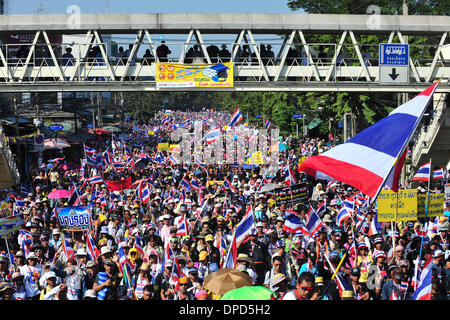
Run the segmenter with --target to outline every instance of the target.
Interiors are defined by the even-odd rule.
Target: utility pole
[[[97,106],[98,110],[97,114],[98,120],[98,126],[101,127],[103,126],[102,115],[101,97],[101,93],[99,92],[97,92]]]
[[[93,130],[94,132],[96,128],[95,115],[95,111],[93,99],[93,92],[91,92],[91,102],[92,114],[92,118]]]

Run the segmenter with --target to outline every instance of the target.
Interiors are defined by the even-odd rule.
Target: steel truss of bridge
[[[157,88],[155,78],[157,57],[156,50],[163,40],[173,53],[168,56],[168,62],[186,63],[187,48],[197,45],[201,53],[200,63],[209,63],[225,61],[219,56],[210,56],[208,48],[211,44],[220,47],[225,44],[230,52],[230,60],[234,62],[234,87],[215,90],[250,91],[300,91],[419,92],[438,79],[442,81],[437,92],[450,92],[448,81],[450,77],[450,17],[442,16],[336,15],[294,14],[89,14],[69,15],[10,15],[0,16],[0,36],[27,35],[27,42],[2,43],[0,53],[0,92],[148,91],[179,90],[206,90],[191,88],[167,89]],[[378,44],[367,43],[368,36],[377,36],[380,43],[409,43],[410,49],[408,84],[381,83],[378,51]],[[108,39],[128,37],[129,41],[123,44],[116,42],[116,46],[129,46],[131,59],[121,59],[111,54],[114,43]],[[76,53],[73,59],[68,60],[62,57],[67,47],[73,48]],[[269,44],[275,49],[272,57],[260,48]],[[148,48],[153,58],[143,58],[141,52]],[[64,43],[64,36],[76,36],[78,40]],[[96,57],[87,55],[94,46],[98,49]],[[242,54],[242,49],[248,49],[249,55]]]

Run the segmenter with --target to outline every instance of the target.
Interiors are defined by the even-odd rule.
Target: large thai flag
[[[141,255],[142,258],[144,256],[143,245],[143,241],[141,237],[138,232],[138,234],[136,234],[134,241],[133,248],[137,250]]]
[[[265,124],[265,129],[269,130],[271,126],[271,123],[268,119]]]
[[[430,175],[431,169],[431,162],[427,162],[429,163],[426,163],[419,168],[414,176],[411,180],[412,181],[429,181],[431,174]]]
[[[323,222],[311,206],[309,209],[308,215],[309,217],[307,224],[306,225],[306,230],[307,228],[309,234],[314,237],[318,232],[320,228],[324,226]]]
[[[21,246],[22,250],[23,251],[25,256],[29,256],[28,255],[31,251],[32,240],[32,236],[31,232],[25,229],[20,229],[18,235],[18,242]]]
[[[193,190],[198,191],[199,191],[200,186],[199,185],[198,180],[195,178],[193,178],[192,180],[191,178],[190,185],[191,186]]]
[[[420,276],[419,285],[418,287],[411,298],[411,300],[431,300],[432,282],[432,255],[430,255],[425,264]]]
[[[231,120],[229,126],[232,128],[236,126],[239,122],[243,120],[243,118],[244,118],[239,109],[237,106],[231,118]]]
[[[299,230],[300,230],[304,233],[308,233],[308,231],[305,226],[301,219],[300,215],[295,212],[296,211],[289,210],[285,210],[285,221],[283,226],[283,230],[288,231],[292,233],[294,233]]]
[[[76,206],[80,203],[81,199],[80,192],[77,186],[74,185],[72,188],[71,193],[71,195],[69,199],[68,200],[68,206]]]
[[[141,198],[143,203],[146,204],[150,201],[150,188],[149,190],[148,185],[146,185],[142,193]]]
[[[204,140],[209,144],[210,144],[218,140],[220,135],[221,130],[220,127],[216,127],[218,128],[213,129],[207,133],[204,137]]]
[[[346,142],[335,147],[319,155],[308,158],[301,165],[299,171],[318,178],[323,178],[327,176],[353,186],[370,197],[375,198],[384,185],[388,185],[393,191],[397,192],[400,174],[406,155],[408,143],[419,124],[426,108],[439,82],[437,82],[411,100],[395,109],[388,116],[367,128]]]

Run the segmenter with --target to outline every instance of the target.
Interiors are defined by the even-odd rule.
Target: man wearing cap
[[[252,258],[254,268],[257,275],[257,285],[263,285],[264,281],[265,272],[268,270],[271,263],[270,259],[270,255],[267,248],[264,244],[257,240],[256,230],[252,228],[250,235],[250,240],[240,245],[238,249],[238,253],[245,253]]]
[[[28,296],[25,287],[23,280],[24,282],[24,276],[19,272],[14,272],[11,277],[11,280],[13,284],[15,289],[15,293],[13,295],[13,299],[16,300],[28,300]]]
[[[108,233],[115,239],[116,243],[123,237],[125,232],[125,228],[124,224],[120,221],[120,217],[118,214],[114,214],[111,216],[111,220],[108,226]]]
[[[93,285],[93,290],[97,292],[97,296],[98,300],[116,300],[122,295],[119,289],[120,284],[123,274],[119,272],[117,266],[116,262],[110,259],[104,261],[105,272],[99,272]]]
[[[157,299],[166,300],[172,296],[174,292],[172,288],[171,289],[170,281],[173,265],[173,261],[169,259],[165,261],[163,268],[164,268],[163,272],[159,273],[156,277],[154,286]]]
[[[25,288],[27,292],[27,296],[32,300],[39,300],[39,296],[40,292],[39,287],[39,280],[41,276],[42,272],[42,266],[37,265],[38,259],[34,252],[30,252],[27,257],[27,264],[21,268],[21,272],[24,276],[24,280]]]
[[[446,287],[446,270],[444,261],[444,257],[445,253],[440,249],[438,247],[432,254],[432,266],[433,280],[438,281],[440,284],[441,289]]]
[[[207,234],[205,237],[206,246],[204,250],[206,250],[208,253],[208,258],[210,263],[215,263],[219,264],[220,262],[220,252],[218,248],[213,245],[214,241],[214,236],[211,234]]]
[[[381,292],[381,300],[403,300],[404,296],[404,291],[400,290],[400,286],[402,277],[402,272],[400,268],[396,267],[393,271],[393,279],[386,282],[382,285]]]

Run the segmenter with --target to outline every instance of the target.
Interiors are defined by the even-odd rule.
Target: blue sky
[[[109,12],[112,13],[292,13],[287,5],[287,0],[195,0],[191,1],[181,0],[109,0]],[[8,14],[34,14],[41,9],[43,14],[61,14],[66,13],[68,7],[72,5],[76,5],[80,7],[82,13],[106,13],[106,0],[8,0]]]

